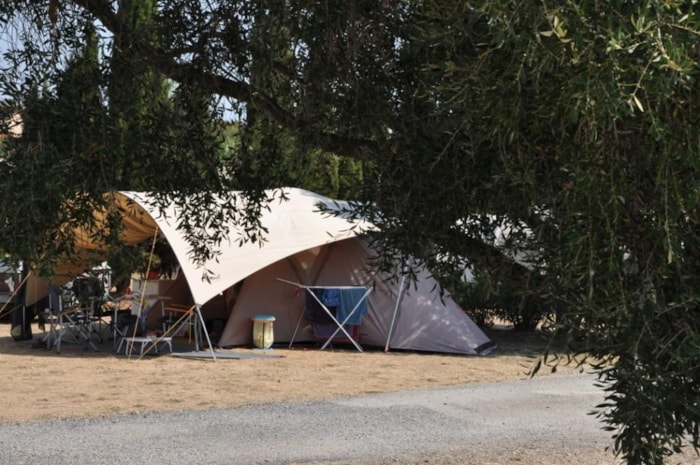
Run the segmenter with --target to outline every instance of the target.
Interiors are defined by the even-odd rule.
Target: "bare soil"
[[[526,377],[549,340],[539,333],[518,333],[506,328],[486,330],[500,348],[488,356],[458,356],[404,352],[367,351],[362,353],[348,349],[319,350],[315,347],[275,348],[264,353],[248,348],[217,351],[219,355],[232,354],[252,358],[230,359],[191,359],[168,355],[125,356],[113,353],[111,341],[101,346],[99,352],[66,343],[58,355],[55,350],[33,347],[31,342],[16,342],[10,337],[10,325],[3,322],[0,326],[0,422],[20,422],[53,418],[99,416],[126,412],[226,408],[261,403],[330,398],[423,388],[489,382]],[[42,331],[34,327],[35,342],[41,337]]]
[[[117,413],[177,410],[203,410],[296,400],[316,400],[367,394],[527,378],[546,348],[556,351],[548,337],[539,332],[523,333],[502,325],[484,330],[499,347],[493,354],[486,356],[459,356],[406,352],[358,351],[339,348],[321,351],[314,347],[276,348],[263,354],[250,348],[217,351],[219,359],[192,359],[169,355],[126,356],[113,353],[113,341],[106,341],[97,352],[75,345],[65,345],[59,355],[55,350],[33,347],[32,341],[16,342],[10,337],[10,324],[0,322],[0,423],[18,422],[75,417],[97,417]],[[575,463],[582,465],[620,464],[606,450],[578,450],[574,457],[569,449],[558,450],[555,444],[543,449],[514,450],[507,453],[471,452],[468,457],[457,455],[419,457],[409,463],[430,463],[436,465],[517,463],[523,465]],[[336,465],[386,465],[397,461],[360,460]],[[677,455],[672,463],[698,463],[697,454]],[[34,342],[41,338],[42,332],[33,326]],[[574,370],[574,367],[560,366],[558,371]],[[548,370],[541,370],[537,376],[548,376]],[[223,355],[237,355],[240,359],[223,358]],[[175,342],[181,347],[189,341]]]

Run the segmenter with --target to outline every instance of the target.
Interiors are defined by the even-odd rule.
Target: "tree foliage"
[[[11,252],[30,257],[50,244],[68,244],[70,238],[52,235],[61,223],[87,221],[86,210],[64,208],[68,199],[95,199],[108,189],[136,186],[171,195],[195,192],[224,193],[239,187],[253,200],[250,211],[237,211],[232,200],[225,212],[201,211],[207,195],[200,196],[183,227],[192,233],[194,252],[204,255],[221,237],[205,238],[197,227],[237,213],[254,225],[263,189],[293,182],[318,187],[318,178],[305,179],[306,168],[320,162],[330,172],[343,165],[359,171],[353,186],[339,186],[360,201],[357,212],[381,223],[379,267],[414,256],[445,275],[475,265],[493,283],[507,283],[568,314],[560,330],[568,335],[573,353],[590,356],[607,397],[597,411],[616,437],[616,449],[631,463],[659,464],[685,442],[699,446],[700,352],[698,293],[698,208],[700,15],[697,0],[523,1],[503,0],[350,1],[346,2],[170,0],[149,2],[148,22],[123,13],[140,2],[97,0],[0,1],[0,28],[13,47],[5,53],[0,89],[25,111],[27,136],[7,145],[0,186],[10,206],[1,212],[0,237]],[[217,108],[238,116],[236,141],[225,158],[203,114],[218,119]],[[57,103],[67,91],[81,125],[76,129]],[[119,71],[139,82],[140,94],[119,86]],[[119,103],[141,105],[146,116],[119,109]],[[176,90],[164,100],[162,82],[172,83]]]

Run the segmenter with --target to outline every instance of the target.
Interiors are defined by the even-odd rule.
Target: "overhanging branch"
[[[143,61],[154,67],[161,73],[176,82],[183,82],[187,80],[195,80],[209,93],[223,96],[243,102],[261,111],[278,124],[296,135],[302,142],[323,150],[361,160],[367,159],[366,154],[380,149],[376,141],[363,138],[358,138],[319,130],[307,121],[300,119],[280,105],[276,100],[261,90],[242,80],[231,79],[189,63],[178,63],[172,54],[141,41],[136,46]],[[116,12],[112,10],[110,2],[103,0],[72,0],[74,4],[92,15],[117,38],[129,33],[129,26],[121,21]]]

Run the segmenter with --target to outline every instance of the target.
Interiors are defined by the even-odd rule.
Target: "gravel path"
[[[66,420],[0,425],[0,464],[113,464],[126,465],[223,464],[292,464],[377,465],[400,464],[559,464],[594,465],[618,463],[604,449],[611,441],[595,418],[587,414],[603,397],[588,374],[540,376],[534,379],[442,389],[403,392],[317,402],[272,404],[235,409],[203,412],[151,413],[125,415],[98,419]]]

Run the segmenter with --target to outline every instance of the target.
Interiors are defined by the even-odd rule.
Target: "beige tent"
[[[360,344],[382,348],[462,354],[485,354],[493,348],[491,341],[449,296],[440,297],[436,281],[425,272],[420,274],[415,286],[393,280],[388,276],[374,273],[367,263],[372,251],[362,239],[351,238],[312,248],[282,259],[245,278],[234,302],[225,329],[218,342],[221,346],[252,344],[252,320],[257,313],[275,316],[274,329],[275,341],[282,342],[315,340],[310,323],[302,319],[308,290],[287,283],[292,282],[310,286],[367,286],[373,289],[369,295],[369,310],[360,327]]]
[[[180,296],[172,300],[182,301],[184,287],[190,302],[208,318],[214,312],[228,319],[218,345],[231,346],[252,343],[252,318],[259,314],[273,315],[276,319],[274,327],[276,341],[290,341],[294,332],[296,341],[310,340],[310,326],[300,318],[304,305],[301,289],[279,280],[283,279],[304,285],[325,285],[329,286],[362,285],[374,288],[369,297],[369,311],[361,326],[360,343],[390,348],[467,354],[484,353],[492,345],[489,340],[451,298],[440,299],[435,281],[424,272],[415,287],[388,283],[383,276],[374,275],[368,268],[369,249],[358,237],[374,226],[365,222],[353,222],[343,216],[329,216],[318,208],[341,210],[349,205],[302,189],[284,188],[286,200],[277,200],[262,212],[261,223],[266,231],[264,243],[240,242],[242,228],[232,220],[227,227],[229,237],[219,247],[219,253],[205,263],[197,263],[191,259],[188,239],[178,226],[181,213],[174,204],[163,211],[147,193],[115,192],[114,199],[124,218],[124,241],[133,244],[151,239],[161,233],[169,243],[180,265],[180,278],[159,291]],[[91,242],[88,234],[83,234],[84,239],[78,245],[87,251],[99,249],[99,245]]]

